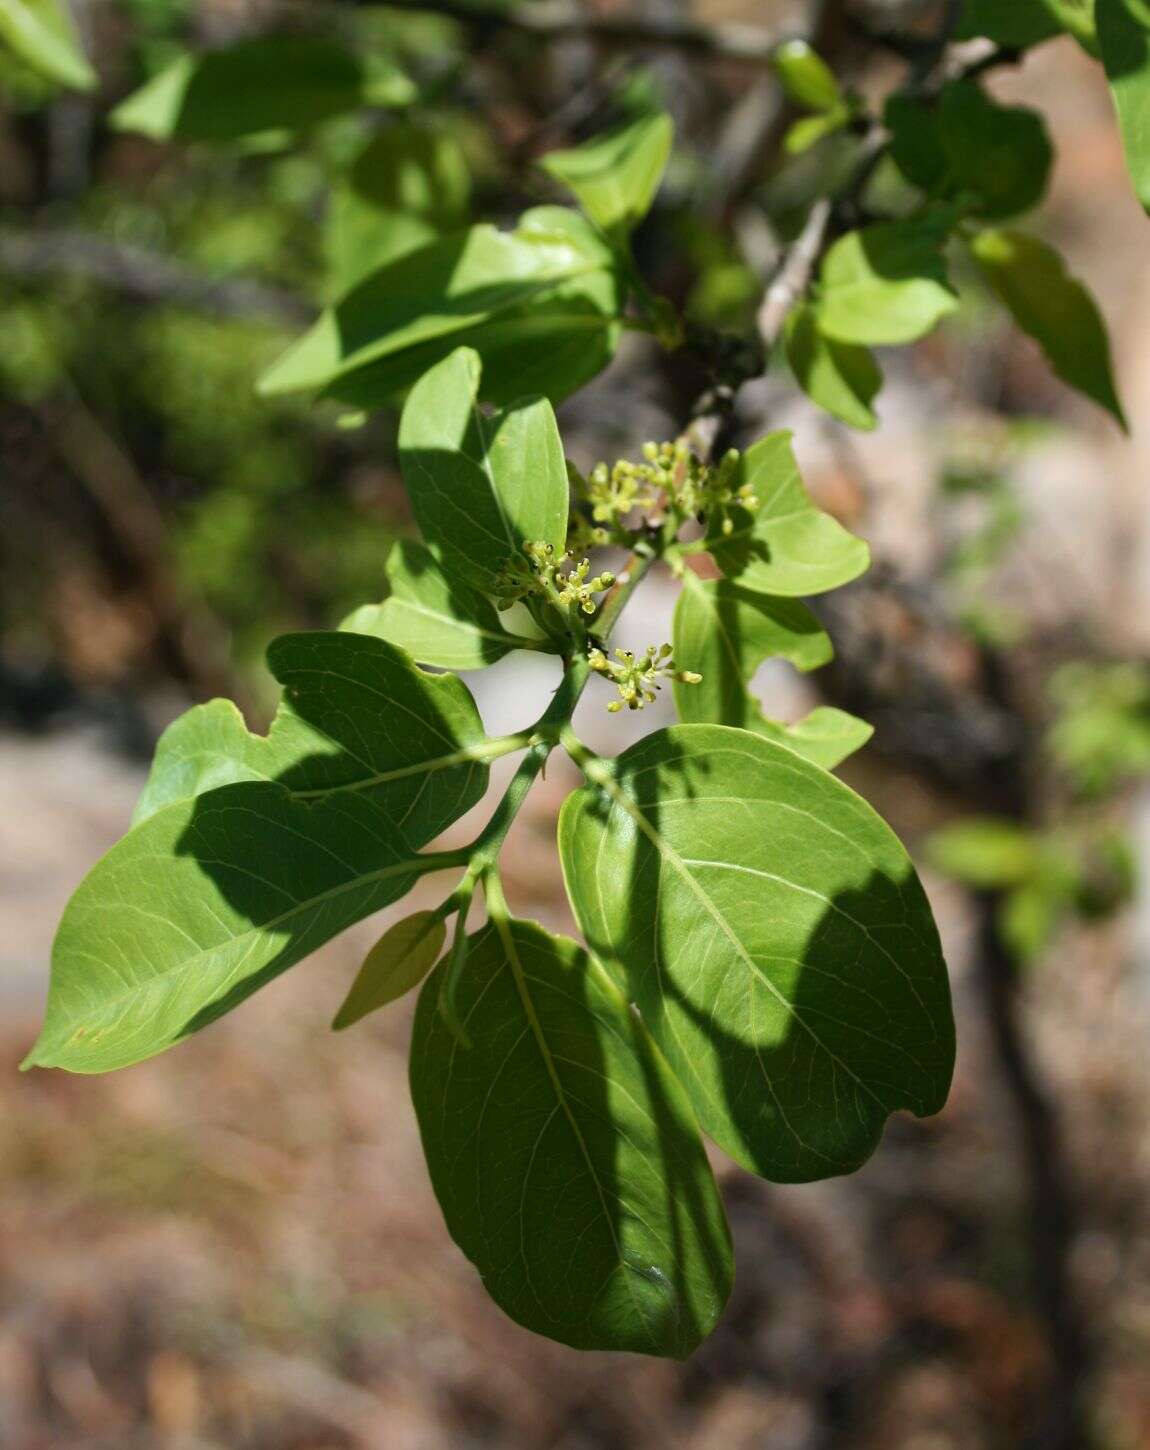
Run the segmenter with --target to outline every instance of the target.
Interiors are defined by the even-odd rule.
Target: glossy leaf
[[[871,346],[905,344],[921,338],[958,306],[958,300],[949,283],[941,250],[943,233],[933,221],[902,221],[877,224],[845,235],[832,245],[823,262],[818,315],[820,331],[837,341]]]
[[[512,233],[483,224],[444,237],[381,268],[339,300],[259,381],[265,395],[317,389],[357,406],[374,407],[403,393],[425,372],[462,343],[477,349],[484,361],[486,398],[500,404],[530,393],[560,399],[590,379],[610,361],[618,341],[623,292],[609,245],[577,213],[553,206],[529,210]]]
[[[470,170],[461,146],[451,131],[420,121],[403,119],[380,130],[358,156],[346,175],[333,187],[326,225],[325,246],[333,295],[340,296],[377,269],[459,227],[466,221],[470,187]]]
[[[422,981],[436,964],[444,944],[446,929],[442,919],[431,911],[416,913],[392,925],[368,953],[344,1002],[332,1022],[333,1030],[342,1030],[403,996]]]
[[[553,152],[542,158],[538,165],[573,193],[588,218],[617,240],[628,235],[650,210],[669,159],[673,138],[673,123],[666,113],[641,116],[601,136],[597,136],[575,148]]]
[[[551,406],[544,398],[524,399],[489,417],[478,409],[481,367],[477,353],[461,347],[424,375],[409,393],[399,427],[399,453],[405,484],[425,542],[443,570],[486,592],[495,589],[509,563],[522,560],[524,542],[545,542],[561,554],[565,541],[569,508],[569,487],[564,451]]]
[[[790,314],[785,333],[786,356],[797,381],[811,399],[828,413],[855,428],[868,432],[878,425],[871,403],[882,387],[882,375],[872,353],[864,347],[836,341],[820,332],[815,308],[804,304]]]
[[[976,199],[972,209],[976,214],[991,219],[1007,218],[1032,208],[1045,193],[1054,156],[1042,116],[1030,108],[1001,106],[972,81],[959,81],[944,87],[939,104],[939,136],[948,160],[951,180],[960,192]]]
[[[1124,146],[1127,164],[1136,195],[1144,207],[1150,210],[1150,0],[1096,0],[1095,13],[1098,41],[1114,101]]]
[[[790,597],[821,593],[850,581],[869,567],[868,545],[846,531],[835,519],[817,508],[804,487],[794,456],[790,431],[781,431],[765,436],[742,455],[736,488],[750,483],[760,504],[753,514],[738,506],[731,509],[726,518],[731,530],[724,533],[724,520],[715,520],[705,543],[723,573],[746,589],[763,593]]]
[[[687,1098],[619,989],[582,949],[530,922],[490,923],[472,939],[456,1002],[469,1047],[450,1031],[437,1007],[444,971],[441,967],[421,992],[412,1042],[411,1087],[433,1185],[453,1237],[477,1268],[492,1299],[520,1324],[568,1345],[685,1358],[714,1326],[729,1293],[731,1274],[729,1235],[713,1178]]]
[[[928,904],[903,847],[871,808],[837,779],[787,749],[742,730],[689,724],[656,732],[601,769],[598,777],[567,799],[560,816],[559,840],[568,893],[590,947],[619,975],[685,1087],[706,1131],[744,1166],[777,1181],[803,1181],[851,1171],[874,1151],[889,1113],[904,1107],[921,1116],[941,1110],[953,1069],[954,1035],[946,970]]]
[[[184,55],[118,106],[109,119],[117,129],[136,132],[157,140],[226,141],[274,129],[300,129],[359,106],[372,99],[370,83],[359,60],[340,46],[323,40],[279,36],[240,42],[223,50]]]
[[[27,1063],[93,1073],[125,1066],[153,1055],[223,1014],[335,934],[405,894],[420,873],[417,851],[479,799],[488,779],[482,727],[469,693],[454,677],[423,675],[401,652],[379,640],[348,634],[291,635],[275,642],[268,657],[287,697],[267,738],[248,735],[235,765],[241,781],[185,796],[148,814],[86,877],[68,905],[56,939],[45,1028]],[[158,758],[156,772],[167,781],[170,767],[186,773],[195,752],[182,747]],[[204,717],[193,712],[180,723],[180,742],[186,748]],[[187,792],[201,789],[193,769],[182,777]]]
[[[83,53],[65,0],[0,0],[0,43],[41,76],[60,85],[81,90],[91,90],[98,78]]]
[[[514,649],[550,649],[546,640],[509,633],[493,604],[477,591],[444,573],[428,549],[413,541],[401,540],[391,552],[386,571],[392,592],[382,604],[361,606],[341,623],[341,629],[381,637],[400,647],[422,664],[454,670],[478,669],[496,662]]]
[[[1010,311],[1018,325],[1039,343],[1056,375],[1108,410],[1123,428],[1127,425],[1113,378],[1107,332],[1098,308],[1082,284],[1068,273],[1059,254],[1043,241],[1015,231],[987,230],[971,240],[972,251],[986,279]]]

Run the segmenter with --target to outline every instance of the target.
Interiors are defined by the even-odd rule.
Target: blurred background
[[[1041,107],[1058,148],[1051,195],[1027,225],[1059,246],[1108,318],[1131,436],[1063,388],[970,276],[958,275],[963,309],[924,344],[887,355],[878,431],[857,435],[815,412],[779,366],[740,395],[739,438],[790,425],[811,492],[872,544],[877,565],[860,583],[817,601],[840,652],[813,680],[775,666],[759,682],[771,712],[793,718],[821,699],[866,715],[878,733],[843,771],[910,843],[936,907],[957,995],[960,1059],[948,1110],[932,1121],[893,1120],[874,1160],[851,1179],[777,1188],[718,1164],[737,1244],[738,1285],[720,1330],[685,1366],[572,1353],[506,1322],[446,1235],[427,1180],[405,1081],[410,1002],[333,1037],[327,1025],[380,922],[369,922],[264,990],[235,1014],[162,1058],[100,1080],[15,1070],[37,1029],[55,921],[80,876],[126,828],[157,732],[190,702],[227,693],[259,724],[275,703],[261,651],[283,629],[330,627],[352,606],[381,596],[386,552],[411,527],[386,412],[354,428],[335,406],[256,397],[252,384],[342,280],[421,236],[357,161],[398,125],[432,125],[444,159],[428,228],[468,217],[502,219],[554,194],[531,160],[596,128],[606,95],[640,68],[674,112],[681,140],[657,207],[636,238],[644,275],[702,325],[746,330],[777,254],[836,157],[834,141],[779,169],[780,98],[764,69],[676,48],[547,38],[455,15],[294,0],[80,0],[72,7],[101,84],[87,97],[61,93],[10,58],[0,58],[0,1445],[6,1450],[442,1450],[471,1447],[640,1450],[1150,1446],[1150,457],[1150,231],[1129,189],[1102,72],[1065,39],[994,76],[994,93]],[[350,38],[376,66],[381,105],[295,135],[265,134],[240,144],[160,144],[108,127],[109,109],[184,50],[282,29]],[[687,360],[631,334],[612,368],[560,410],[568,451],[583,468],[677,434],[702,383]],[[553,844],[554,815],[573,778],[555,763],[510,837],[507,883],[515,910],[570,930]],[[470,681],[491,731],[533,720],[553,683],[546,662],[510,659]],[[635,4],[624,13],[805,29],[807,6],[743,0]],[[833,41],[834,68],[879,98],[903,73],[889,49],[848,28]],[[670,638],[671,583],[649,580],[626,619],[630,645]],[[612,754],[633,735],[599,692],[581,706],[580,729]],[[856,5],[871,29],[934,23],[930,3]]]

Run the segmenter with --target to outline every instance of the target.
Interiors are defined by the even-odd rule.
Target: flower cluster
[[[649,646],[644,654],[637,657],[630,651],[619,648],[614,651],[614,658],[608,657],[601,649],[595,648],[589,652],[588,660],[592,669],[604,675],[616,685],[620,698],[609,703],[607,708],[612,714],[623,709],[638,710],[655,701],[663,679],[673,679],[690,684],[699,683],[701,676],[690,671],[676,669],[672,657],[672,646],[666,642],[661,647]]]
[[[585,480],[573,472],[573,482],[588,506],[593,523],[618,531],[638,515],[644,515],[648,523],[658,523],[670,512],[678,521],[721,517],[723,531],[730,532],[732,525],[726,511],[736,505],[753,513],[760,505],[751,483],[737,484],[740,455],[731,449],[715,467],[704,463],[695,456],[684,441],[649,443],[643,444],[641,464],[621,459],[609,468],[605,462],[597,465]]]
[[[553,544],[529,541],[523,547],[523,557],[511,561],[503,570],[497,601],[502,609],[530,596],[538,597],[566,612],[577,611],[587,615],[594,614],[597,608],[595,596],[610,588],[615,582],[614,576],[606,571],[589,578],[591,562],[586,556],[576,564],[570,551],[557,554]]]

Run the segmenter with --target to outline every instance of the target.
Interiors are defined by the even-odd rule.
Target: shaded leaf
[[[669,159],[673,138],[673,124],[669,115],[661,113],[641,116],[601,136],[597,136],[575,148],[552,152],[541,159],[538,165],[573,194],[588,217],[616,240],[624,239],[650,210]]]
[[[70,12],[63,0],[0,0],[0,42],[38,74],[60,85],[81,90],[91,90],[98,81],[78,42]]]
[[[485,416],[478,407],[481,366],[477,353],[461,347],[421,378],[411,391],[401,417],[398,444],[405,485],[427,546],[444,570],[487,592],[497,589],[507,565],[522,558],[522,544],[533,541],[549,544],[560,554],[564,548],[569,510],[569,484],[562,444],[552,409],[546,399],[523,399],[501,412]]]
[[[845,530],[834,518],[818,509],[804,488],[793,451],[790,431],[781,431],[765,436],[742,455],[734,488],[750,484],[760,503],[755,513],[733,506],[725,521],[732,527],[724,533],[724,520],[713,520],[706,544],[723,573],[748,590],[789,597],[820,593],[842,585],[865,571],[869,564],[868,545]]]
[[[368,953],[345,1000],[333,1020],[333,1030],[342,1030],[401,997],[421,982],[433,968],[443,947],[446,931],[443,920],[432,911],[417,912],[392,925]]]
[[[281,36],[242,41],[225,49],[184,55],[120,104],[111,114],[110,123],[119,130],[138,132],[155,140],[227,141],[269,130],[303,128],[366,103],[372,97],[369,81],[357,58],[337,44],[321,40]]]
[[[818,317],[821,332],[841,342],[869,345],[894,345],[912,342],[928,333],[942,318],[957,309],[958,300],[949,283],[940,247],[944,235],[934,221],[885,222],[846,234],[831,246],[822,265]]]
[[[341,930],[404,895],[422,870],[417,851],[481,798],[488,775],[481,723],[466,688],[455,678],[423,675],[402,653],[379,640],[348,634],[291,635],[275,642],[268,657],[288,696],[267,738],[247,736],[236,770],[274,777],[223,785],[153,810],[84,879],[65,912],[55,943],[45,1027],[26,1065],[59,1066],[78,1072],[105,1071],[146,1059],[215,1019]],[[193,712],[180,723],[182,744],[188,747],[203,716]],[[184,748],[169,757],[185,770],[195,752]],[[185,790],[200,783],[185,774]]]
[[[785,332],[785,348],[788,361],[799,385],[810,398],[827,412],[853,427],[867,432],[878,425],[871,403],[882,387],[882,375],[872,353],[864,347],[836,341],[820,332],[815,308],[804,304],[790,313]]]
[[[892,158],[906,180],[923,191],[933,192],[942,187],[949,177],[950,164],[942,142],[937,108],[918,96],[897,91],[887,99],[884,109],[884,123],[891,135],[890,152]]]
[[[706,1131],[744,1166],[777,1181],[803,1181],[851,1171],[874,1151],[889,1113],[904,1107],[921,1116],[941,1110],[953,1069],[954,1035],[946,970],[928,904],[901,843],[868,805],[833,776],[785,748],[744,731],[720,726],[686,725],[656,732],[610,763],[564,804],[559,823],[560,850],[571,903],[593,951],[618,972],[683,1084]]]
[[[1010,311],[1019,326],[1038,342],[1057,376],[1108,410],[1123,428],[1127,424],[1115,388],[1111,366],[1109,343],[1104,323],[1093,300],[1082,284],[1068,273],[1059,254],[1045,242],[1015,231],[987,230],[971,240],[972,251],[986,279]]]
[[[530,922],[490,923],[472,939],[456,1005],[470,1046],[462,1046],[437,1008],[445,968],[440,967],[421,992],[412,1042],[411,1086],[431,1178],[452,1236],[478,1269],[491,1296],[513,1319],[537,1332],[577,1348],[623,1350],[685,1359],[713,1327],[730,1291],[731,1273],[729,1236],[713,1177],[686,1097],[619,989],[582,949]]]
[[[386,570],[392,591],[382,604],[362,606],[342,621],[340,629],[377,636],[390,641],[424,664],[455,670],[478,669],[497,661],[514,649],[551,649],[550,641],[513,634],[504,627],[499,613],[484,595],[442,572],[429,550],[414,541],[402,540],[392,550]]]
[[[973,81],[958,81],[945,86],[939,102],[939,135],[949,163],[950,176],[957,189],[976,198],[975,213],[991,220],[1011,216],[1032,208],[1045,194],[1054,153],[1042,117],[1033,109],[999,105]]]
[[[259,381],[260,391],[269,395],[316,389],[360,407],[375,407],[403,393],[415,380],[462,343],[477,349],[484,361],[486,397],[497,404],[531,393],[562,399],[600,371],[613,355],[618,340],[623,291],[608,244],[576,213],[553,206],[526,212],[514,232],[502,232],[485,223],[444,237],[381,268],[339,300]]]
[[[1061,34],[1064,26],[1045,0],[967,0],[955,33],[958,40],[982,36],[1006,47],[1024,49]]]

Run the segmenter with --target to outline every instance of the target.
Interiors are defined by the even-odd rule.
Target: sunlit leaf
[[[79,45],[69,9],[64,0],[0,0],[0,46],[5,46],[29,67],[50,81],[73,89],[90,90],[96,83],[97,77]]]
[[[802,1181],[851,1171],[874,1151],[888,1115],[902,1107],[924,1116],[943,1107],[953,1067],[954,1037],[947,976],[928,904],[902,845],[869,806],[833,776],[785,748],[744,731],[718,726],[686,725],[656,732],[605,766],[562,807],[558,835],[569,896],[591,949],[619,974],[684,1086],[706,1131],[744,1166],[777,1181]]]
[[[479,1271],[490,1295],[512,1318],[531,1329],[577,1348],[623,1350],[684,1359],[714,1326],[728,1295],[732,1273],[728,1232],[712,1174],[686,1097],[622,993],[582,948],[529,922],[501,920],[473,936],[456,1002],[467,1046],[438,1011],[443,967],[428,981],[421,993],[412,1042],[412,1092],[433,1184],[451,1234]]]
[[[823,262],[818,313],[820,331],[838,341],[870,346],[906,344],[923,336],[958,306],[958,299],[949,282],[941,249],[944,234],[934,220],[881,223],[848,233],[832,245]]]
[[[499,612],[484,595],[444,573],[426,547],[406,539],[396,545],[389,557],[386,573],[392,590],[383,604],[361,606],[341,623],[341,629],[378,636],[401,647],[420,663],[455,670],[478,669],[497,661],[515,649],[550,649],[546,640],[514,634],[505,628]]]
[[[58,1066],[79,1072],[102,1072],[148,1058],[215,1019],[341,930],[404,895],[420,874],[417,851],[481,797],[488,772],[481,723],[467,689],[453,677],[423,675],[402,653],[381,641],[346,633],[284,636],[268,652],[272,669],[285,687],[285,702],[267,738],[247,735],[235,762],[240,781],[197,793],[195,733],[206,717],[193,711],[174,731],[182,748],[160,753],[153,780],[154,797],[176,795],[169,772],[175,769],[187,794],[147,814],[89,873],[67,907],[55,942],[46,1024],[27,1065]],[[220,778],[221,758],[208,751],[214,781]]]
[[[781,431],[765,436],[743,454],[734,487],[751,486],[760,504],[753,513],[735,505],[722,520],[715,520],[705,543],[723,573],[747,590],[790,597],[821,593],[852,580],[869,566],[869,551],[866,544],[846,531],[834,518],[817,508],[804,487],[793,452],[791,432]]]
[[[565,457],[551,405],[542,398],[523,399],[501,412],[486,416],[478,407],[481,367],[477,353],[461,347],[421,378],[407,398],[399,428],[399,453],[406,487],[426,544],[444,570],[487,592],[495,590],[511,563],[523,560],[523,543],[537,541],[563,552],[569,511],[569,488]]]
[[[484,362],[485,397],[500,404],[531,393],[561,399],[594,376],[612,357],[619,337],[622,293],[616,260],[606,241],[573,211],[548,206],[527,212],[513,232],[502,232],[486,223],[446,236],[379,269],[338,301],[261,379],[259,389],[268,395],[307,390],[322,391],[359,407],[375,407],[405,392],[419,377],[462,343],[478,350]]]
[[[1136,194],[1144,207],[1150,210],[1150,3],[1146,0],[1096,0],[1095,13],[1098,41],[1114,101],[1124,145],[1127,165]]]
[[[625,237],[646,215],[654,200],[670,154],[673,138],[673,123],[667,114],[644,115],[572,149],[552,152],[541,159],[540,166],[575,196],[586,215],[606,232],[617,238]]]

